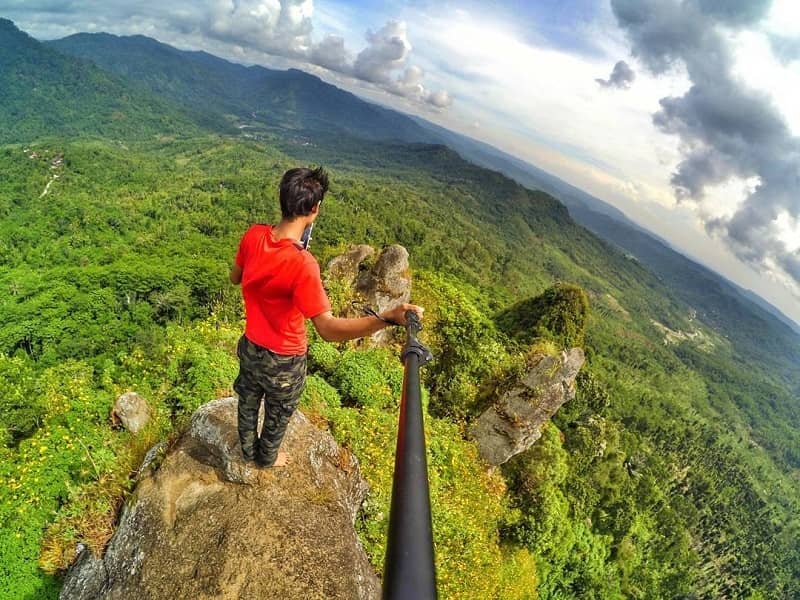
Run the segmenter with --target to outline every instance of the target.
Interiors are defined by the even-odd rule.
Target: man
[[[246,313],[246,328],[237,348],[241,368],[233,386],[238,395],[238,430],[244,458],[262,466],[286,466],[289,456],[279,450],[289,419],[296,408],[305,383],[307,341],[304,319],[310,319],[322,338],[328,341],[343,341],[371,335],[392,322],[405,325],[405,311],[413,310],[422,316],[423,308],[410,304],[402,304],[379,315],[348,319],[334,317],[325,291],[322,285],[318,263],[300,242],[303,232],[319,216],[320,204],[328,188],[328,177],[323,169],[294,168],[286,172],[280,182],[279,195],[282,218],[278,226],[254,225],[242,237],[230,278],[235,285],[241,283]],[[265,416],[261,435],[257,435],[257,420],[262,397],[265,405]]]

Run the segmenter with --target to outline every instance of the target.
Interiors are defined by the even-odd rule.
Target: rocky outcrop
[[[372,266],[365,269],[364,261],[375,253],[368,245],[352,246],[346,253],[333,259],[328,265],[326,282],[330,283],[333,278],[353,287],[353,295],[374,309],[379,313],[393,307],[410,301],[411,293],[411,280],[408,251],[401,245],[391,245],[384,248]],[[391,341],[394,331],[390,328],[386,328],[371,336],[371,342],[375,345],[386,345]],[[348,316],[364,316],[349,312]]]
[[[124,428],[133,433],[137,433],[149,422],[151,415],[151,411],[149,406],[145,399],[140,396],[135,392],[126,392],[117,398],[114,405],[111,416],[112,421],[116,424],[121,424]]]
[[[163,598],[244,599],[370,599],[379,597],[379,584],[352,526],[367,489],[354,456],[339,448],[328,432],[316,428],[298,410],[292,418],[282,447],[293,459],[288,468],[258,469],[241,459],[236,428],[236,398],[226,398],[203,405],[194,415],[189,429],[162,459],[149,455],[134,493],[122,513],[120,523],[102,559],[85,550],[65,578],[61,599],[159,599]]]
[[[330,282],[331,279],[336,279],[351,285],[355,282],[364,261],[368,258],[374,255],[375,251],[371,246],[362,244],[352,246],[343,254],[332,259],[328,264],[327,268],[326,283]]]
[[[409,254],[405,248],[399,245],[390,245],[383,250],[372,268],[361,273],[356,282],[356,290],[368,305],[372,306],[378,313],[403,303],[409,302],[411,294],[411,281],[409,265]],[[379,345],[390,342],[394,333],[393,328],[385,328],[372,335],[372,342]]]
[[[480,415],[470,431],[471,437],[477,442],[480,454],[485,461],[492,465],[502,464],[515,455],[527,449],[539,439],[544,425],[566,401],[575,396],[575,379],[585,359],[581,348],[574,348],[568,351],[563,351],[559,357],[540,355],[531,360],[529,370],[513,384],[511,388],[500,396],[493,405]]]

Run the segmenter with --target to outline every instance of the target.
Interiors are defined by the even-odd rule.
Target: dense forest
[[[159,439],[176,439],[194,408],[230,392],[237,366],[234,348],[244,319],[240,293],[226,278],[239,238],[250,223],[277,219],[276,185],[284,169],[301,164],[324,164],[333,183],[315,231],[313,251],[322,266],[353,243],[402,244],[411,252],[414,301],[426,306],[424,336],[437,359],[423,370],[437,567],[442,598],[792,598],[800,596],[800,458],[798,376],[719,330],[644,265],[576,224],[559,200],[467,162],[444,145],[405,142],[409,129],[392,141],[359,135],[352,127],[303,128],[310,95],[294,105],[296,113],[270,122],[268,101],[254,114],[232,97],[223,110],[214,96],[181,105],[182,82],[164,90],[116,70],[62,54],[0,22],[0,95],[0,289],[0,562],[0,598],[54,598],[79,543],[101,552],[146,451]],[[327,343],[313,337],[303,407],[359,458],[371,491],[358,522],[359,535],[376,569],[383,566],[401,367],[394,351]],[[491,386],[517,372],[531,351],[553,352],[578,343],[588,358],[579,376],[577,396],[560,410],[535,446],[495,471],[487,471],[464,434]],[[149,399],[156,418],[137,436],[113,427],[108,414],[117,395],[130,389]],[[88,77],[97,87],[78,86],[84,96],[70,99],[72,86]],[[342,290],[330,290],[337,310],[350,301]],[[24,103],[33,88],[48,104]],[[341,91],[327,93],[347,109]],[[394,116],[384,123],[387,133],[400,121]],[[198,57],[223,70],[213,57]]]

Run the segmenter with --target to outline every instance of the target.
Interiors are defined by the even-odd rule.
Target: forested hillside
[[[442,598],[793,598],[800,595],[800,463],[797,421],[800,403],[780,369],[753,357],[692,312],[692,308],[644,266],[575,223],[558,200],[467,162],[445,146],[369,140],[335,130],[297,129],[303,118],[283,115],[283,125],[253,119],[232,133],[222,109],[223,88],[201,106],[189,99],[192,81],[168,77],[163,98],[156,83],[138,80],[142,126],[132,133],[40,128],[41,110],[16,118],[17,141],[0,148],[0,298],[0,597],[54,598],[79,542],[101,551],[145,451],[158,439],[174,439],[196,406],[229,392],[236,370],[235,345],[244,317],[239,292],[226,278],[239,238],[250,223],[277,219],[276,185],[285,168],[319,162],[330,169],[332,186],[314,232],[313,252],[322,265],[352,243],[405,244],[411,255],[414,300],[426,306],[425,335],[437,359],[424,370],[437,565]],[[401,368],[393,351],[313,341],[303,406],[358,457],[372,490],[357,524],[375,568],[383,566]],[[531,351],[550,352],[580,338],[588,360],[579,377],[577,397],[561,409],[536,446],[489,474],[463,433],[494,388],[518,371]],[[115,396],[132,388],[149,400],[157,418],[139,437],[111,427],[109,412]],[[566,336],[555,323],[569,322],[571,309],[559,301],[565,282],[584,290],[590,309],[580,336]],[[143,135],[162,116],[162,108],[191,121],[168,136]],[[100,93],[86,99],[87,111],[110,102]],[[80,75],[104,72],[71,58]],[[331,301],[341,309],[350,298],[334,288]],[[0,47],[19,34],[8,27],[0,32]],[[31,52],[56,53],[30,40]],[[3,113],[0,128],[12,129]]]
[[[175,104],[147,93],[133,82],[125,81],[84,61],[75,59],[50,49],[19,30],[11,21],[0,19],[0,143],[32,140],[42,136],[57,135],[68,136],[93,134],[129,140],[166,136],[179,132],[188,134],[198,131],[191,117]]]

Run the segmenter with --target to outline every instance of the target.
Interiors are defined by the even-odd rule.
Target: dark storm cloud
[[[694,0],[693,2],[702,13],[722,23],[733,26],[744,26],[754,24],[766,16],[773,0]]]
[[[610,87],[626,89],[631,85],[635,78],[635,73],[631,67],[626,62],[621,60],[616,63],[608,79],[606,80],[599,78],[594,80],[603,87]]]
[[[692,85],[684,95],[660,99],[660,109],[653,117],[654,124],[664,132],[680,137],[683,157],[671,179],[678,199],[707,203],[704,192],[708,186],[724,183],[734,176],[759,182],[732,216],[726,219],[708,219],[705,226],[709,232],[722,236],[736,255],[762,271],[777,268],[800,284],[797,252],[791,252],[778,237],[778,218],[786,212],[793,221],[800,217],[800,140],[792,134],[785,121],[766,93],[749,87],[733,75],[732,49],[719,27],[738,28],[754,25],[767,14],[770,3],[766,1],[662,0],[612,0],[612,9],[631,42],[633,55],[653,73],[660,74],[683,64]]]
[[[313,0],[208,0],[202,3],[190,0],[124,2],[120,0],[112,1],[56,2],[52,0],[0,0],[0,11],[39,38],[52,39],[82,31],[106,31],[118,34],[141,34],[151,36],[167,43],[200,46],[211,52],[245,56],[252,50],[274,56],[304,61],[375,84],[394,94],[439,108],[449,106],[450,98],[446,91],[430,91],[423,86],[421,69],[409,63],[410,45],[406,37],[405,24],[392,21],[376,32],[368,32],[366,47],[354,58],[345,46],[343,38],[330,35],[316,43],[312,38]]]

